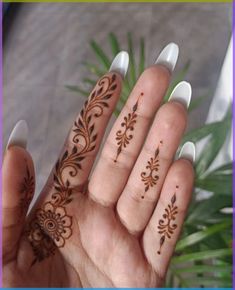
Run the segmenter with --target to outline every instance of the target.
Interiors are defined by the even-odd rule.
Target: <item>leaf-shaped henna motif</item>
[[[35,188],[35,182],[34,177],[31,173],[27,164],[26,165],[26,175],[24,178],[20,188],[20,193],[22,196],[20,200],[20,207],[22,211],[22,213],[26,213],[32,199]]]
[[[175,192],[171,199],[171,202],[165,210],[163,216],[162,214],[162,219],[159,220],[158,227],[158,233],[162,235],[161,236],[159,243],[159,248],[157,252],[159,254],[161,254],[161,249],[163,245],[165,242],[166,238],[171,239],[171,237],[174,231],[177,227],[177,226],[174,222],[176,218],[176,214],[178,213],[178,208],[175,204],[176,200],[176,194]],[[178,188],[178,186],[175,187]]]
[[[122,151],[122,149],[127,147],[133,137],[133,134],[130,132],[134,131],[134,126],[137,121],[137,116],[136,112],[138,108],[138,105],[139,99],[142,95],[143,97],[143,93],[141,93],[140,96],[132,109],[132,112],[125,116],[123,122],[121,123],[121,127],[123,127],[123,130],[118,130],[116,133],[116,139],[118,147],[117,150],[116,157],[114,161],[115,162],[117,162],[118,157]]]
[[[112,74],[111,76],[105,76],[98,81],[89,98],[85,103],[81,112],[72,129],[73,135],[72,139],[74,146],[70,149],[65,150],[62,156],[57,162],[54,169],[53,178],[54,182],[52,195],[50,200],[43,204],[41,208],[37,209],[33,218],[30,223],[27,231],[28,237],[33,249],[35,256],[33,263],[40,261],[54,254],[56,249],[64,246],[66,241],[72,234],[72,216],[69,216],[66,211],[66,205],[72,201],[73,188],[71,184],[71,179],[77,176],[82,167],[82,163],[88,153],[94,150],[96,146],[97,134],[95,131],[95,119],[101,117],[105,108],[109,107],[108,101],[113,95],[118,86],[116,75]]]
[[[146,170],[149,170],[149,174],[145,171],[141,173],[141,179],[143,182],[145,186],[145,191],[142,195],[141,198],[144,199],[145,195],[145,193],[150,189],[148,188],[152,187],[157,184],[158,178],[159,180],[159,175],[155,173],[157,173],[159,169],[159,159],[160,147],[159,145],[155,152],[154,157],[151,157],[148,161],[146,166]],[[163,144],[162,140],[161,142],[160,140],[160,144]]]

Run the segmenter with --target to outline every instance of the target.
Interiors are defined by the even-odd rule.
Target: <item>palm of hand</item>
[[[15,216],[9,224],[4,221],[4,286],[19,287],[109,287],[152,287],[161,286],[183,222],[193,183],[193,171],[190,161],[178,160],[172,165],[172,160],[185,127],[185,109],[180,103],[165,104],[155,119],[146,142],[150,151],[141,150],[145,137],[144,133],[151,123],[151,118],[139,118],[147,107],[152,118],[166,90],[170,72],[160,65],[145,71],[131,94],[129,102],[114,125],[88,186],[84,186],[87,182],[105,127],[120,93],[121,76],[117,74],[111,73],[103,77],[97,84],[72,128],[65,147],[39,199],[24,225],[25,215],[34,190],[34,173],[32,160],[27,151],[16,146],[8,148],[4,161],[3,172],[3,193],[13,192],[14,202],[6,193],[3,202],[3,218],[9,216],[11,205]],[[154,100],[151,95],[155,88],[145,84],[149,78],[154,82],[160,78],[162,85]],[[171,147],[160,147],[168,135],[172,136]],[[12,181],[7,171],[15,172],[16,180]],[[157,147],[151,136],[155,138],[155,132],[159,132]],[[173,241],[160,252],[167,239]],[[20,190],[23,198],[19,196],[19,185],[23,183]],[[134,138],[132,132],[137,125]],[[112,142],[118,140],[118,147]],[[138,183],[130,190],[135,181]],[[168,157],[161,159],[161,154]],[[144,94],[142,90],[147,92],[142,100]],[[127,158],[132,149],[132,155]],[[184,180],[187,172],[188,179]],[[127,150],[127,146],[134,147]]]

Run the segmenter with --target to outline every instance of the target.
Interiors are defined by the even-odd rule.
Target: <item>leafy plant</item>
[[[196,143],[206,138],[206,143],[196,161],[195,168],[196,172],[195,189],[181,237],[177,244],[175,254],[171,262],[166,282],[167,287],[232,287],[232,214],[222,210],[225,208],[232,208],[232,162],[224,165],[214,170],[210,170],[210,166],[218,155],[231,128],[231,107],[228,111],[222,120],[202,126],[203,127],[188,132],[184,137],[181,144],[188,140]],[[94,78],[84,78],[84,84],[88,85],[88,89],[85,90],[78,86],[74,86],[68,85],[67,88],[88,98],[91,87],[95,85],[97,77],[101,77],[110,67],[112,58],[122,49],[117,38],[114,33],[109,33],[108,38],[111,49],[111,57],[109,57],[99,45],[93,39],[90,43],[91,47],[97,58],[99,64],[95,64],[87,62],[83,63]],[[135,57],[133,50],[133,41],[130,33],[128,33],[127,38],[128,47],[127,48],[130,57],[129,70],[124,82],[122,93],[114,113],[117,117],[118,116],[140,74],[144,71],[145,65],[145,43],[143,38],[140,39],[138,61]],[[166,102],[176,84],[185,79],[187,73],[190,67],[190,63],[188,61],[172,82],[163,101]],[[192,100],[189,110],[190,112],[200,105],[206,96],[201,96]],[[210,192],[207,198],[201,199],[198,198],[200,192],[205,190]]]

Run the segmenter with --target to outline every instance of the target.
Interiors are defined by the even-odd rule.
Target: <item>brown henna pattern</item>
[[[138,108],[139,98],[145,94],[141,93],[140,96],[135,104],[132,109],[132,113],[128,113],[128,115],[124,117],[124,121],[121,123],[121,127],[125,128],[124,129],[122,132],[122,130],[118,130],[116,133],[116,139],[118,147],[115,160],[113,161],[116,162],[117,162],[118,157],[122,151],[122,149],[127,147],[128,143],[129,144],[133,137],[133,134],[130,133],[134,130],[134,126],[137,121],[137,116],[136,112]]]
[[[73,187],[70,180],[76,177],[82,168],[82,163],[88,153],[92,151],[96,148],[97,133],[95,131],[95,119],[101,117],[105,108],[109,107],[108,101],[113,95],[117,87],[117,79],[115,73],[110,76],[105,76],[99,80],[96,86],[92,92],[89,98],[85,103],[83,108],[78,118],[74,123],[72,130],[73,135],[72,139],[74,146],[70,149],[65,150],[62,156],[57,162],[54,169],[53,180],[53,192],[49,201],[43,204],[41,208],[37,209],[34,217],[30,223],[28,234],[29,239],[35,255],[35,259],[32,264],[42,260],[54,254],[56,249],[64,246],[66,241],[72,234],[72,216],[68,215],[66,209],[66,205],[72,201]]]
[[[162,235],[161,236],[159,244],[159,248],[157,252],[160,256],[161,252],[161,249],[163,245],[165,242],[166,238],[171,239],[171,237],[174,231],[177,227],[177,226],[174,222],[176,218],[176,216],[178,212],[178,208],[175,204],[176,200],[176,194],[175,192],[171,199],[171,202],[165,210],[165,212],[162,216],[162,219],[159,220],[158,229],[158,233]],[[178,186],[175,187],[178,188]]]
[[[29,206],[33,196],[35,188],[35,182],[34,177],[31,173],[27,164],[26,165],[26,174],[20,187],[20,193],[22,197],[21,196],[20,203],[20,207],[22,211],[22,214],[27,212]]]
[[[158,178],[159,180],[159,175],[154,173],[157,173],[159,169],[159,160],[160,146],[158,146],[155,152],[154,157],[151,157],[150,160],[148,160],[146,167],[146,171],[142,172],[141,175],[141,179],[143,182],[145,186],[145,190],[141,197],[143,200],[145,196],[145,193],[150,189],[148,188],[152,187],[157,184]],[[160,141],[160,144],[163,144],[163,141]],[[149,173],[145,172],[149,169]]]

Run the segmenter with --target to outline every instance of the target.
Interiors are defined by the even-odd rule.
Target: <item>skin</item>
[[[106,126],[120,94],[122,80],[120,75],[116,74],[116,86],[107,102],[108,106],[104,107],[99,118],[94,118],[97,107],[90,110],[95,126],[94,130],[97,135],[94,150],[85,152],[84,159],[80,162],[81,167],[73,177],[69,174],[69,168],[63,171],[62,182],[69,181],[68,187],[72,190],[72,200],[65,204],[55,205],[52,195],[55,191],[56,181],[54,175],[58,174],[55,167],[30,214],[26,216],[28,202],[22,203],[22,200],[32,197],[23,190],[27,175],[35,179],[33,162],[29,153],[23,148],[11,146],[6,150],[2,169],[3,175],[3,287],[159,287],[163,286],[168,266],[181,230],[190,199],[193,186],[194,172],[190,161],[183,159],[172,161],[186,126],[187,110],[181,103],[171,102],[159,107],[169,84],[171,74],[164,66],[151,66],[142,74],[129,97],[127,102],[115,123],[105,143],[96,166],[91,172]],[[67,221],[67,236],[61,239],[53,254],[38,261],[32,246],[32,226],[38,219],[38,212],[44,211],[49,202],[57,210],[63,208]],[[177,212],[168,222],[177,224],[170,237],[166,237],[159,254],[160,239],[164,234],[160,233],[158,228],[160,219],[167,221],[163,216],[166,208],[170,205],[175,193]],[[137,101],[139,105],[135,111],[136,119],[132,130],[127,131],[132,135],[130,142],[122,149],[115,163],[118,146],[116,137],[119,130],[123,133],[125,128],[122,124],[125,117],[132,112]],[[141,178],[142,171],[148,173],[147,163],[153,156],[159,147],[158,161],[157,182],[147,190],[142,198],[146,186]],[[70,154],[75,146],[78,157],[85,143],[74,142],[74,124],[58,160],[62,160],[66,150]],[[31,181],[28,191],[33,191],[34,185]],[[107,78],[111,79],[113,73],[108,73]]]

